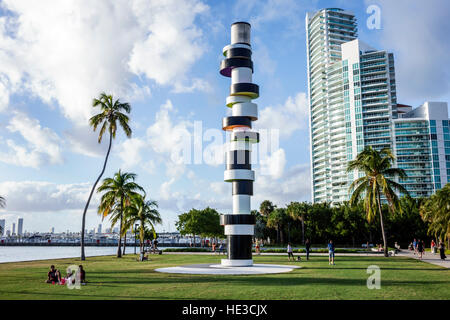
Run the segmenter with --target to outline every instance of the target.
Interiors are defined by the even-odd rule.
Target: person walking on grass
[[[335,253],[335,248],[334,244],[332,240],[330,240],[328,244],[329,256],[329,265],[335,265],[334,261]]]
[[[310,247],[311,245],[309,239],[306,239],[305,245],[306,255],[306,259],[309,260]]]
[[[417,243],[416,239],[414,239],[413,244],[414,255],[416,255],[417,251]]]
[[[420,259],[422,259],[422,257],[424,249],[423,242],[419,239],[417,243],[417,252]]]
[[[436,243],[435,245],[434,239],[432,239],[431,244],[431,252],[432,254],[436,254]]]
[[[445,250],[445,246],[443,242],[441,240],[439,248],[440,254],[440,256],[441,260],[445,260],[446,259]]]
[[[289,262],[291,260],[291,256],[292,258],[295,262],[295,258],[293,254],[293,250],[290,241],[287,246],[287,250]]]

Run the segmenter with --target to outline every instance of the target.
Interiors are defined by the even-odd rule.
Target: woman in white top
[[[291,256],[294,261],[295,261],[294,255],[293,254],[293,250],[290,242],[289,241],[287,248],[288,258],[290,262],[291,258]]]

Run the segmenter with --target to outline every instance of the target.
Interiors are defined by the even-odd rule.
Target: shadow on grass
[[[211,283],[223,282],[232,285],[272,286],[277,286],[288,287],[293,286],[322,285],[345,286],[366,285],[367,277],[349,279],[349,278],[311,277],[274,277],[266,275],[252,276],[245,275],[241,276],[215,276],[215,277],[200,275],[190,275],[189,277],[177,275],[166,276],[162,279],[158,278],[146,279],[135,277],[120,277],[120,279],[116,277],[100,282],[90,282],[91,285],[107,286],[112,284],[121,285],[129,284],[144,285],[159,285],[163,284],[168,285]],[[391,280],[383,283],[384,286],[418,285],[431,284],[450,285],[450,281],[409,280],[404,281],[400,280]]]
[[[86,294],[77,294],[72,291],[64,292],[34,292],[12,291],[0,291],[0,295],[7,294],[12,294],[29,295],[27,296],[35,295],[39,297],[38,299],[42,299],[43,295],[50,298],[53,294],[59,299],[66,297],[75,297],[80,299],[85,298],[92,297],[98,300],[115,299],[127,299],[158,300],[165,300],[174,299],[173,297],[153,296],[132,296],[126,295],[128,296],[114,295],[115,296],[108,295]],[[176,298],[182,300],[188,300],[192,298]]]

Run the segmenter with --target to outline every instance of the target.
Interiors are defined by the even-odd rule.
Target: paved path
[[[407,250],[403,250],[398,254],[396,255],[401,256],[402,256],[415,259],[443,267],[449,269],[450,267],[450,260],[447,258],[446,260],[442,260],[440,259],[440,255],[439,253],[433,254],[429,252],[427,252],[423,255],[422,259],[419,259],[418,255],[414,255],[411,251]]]

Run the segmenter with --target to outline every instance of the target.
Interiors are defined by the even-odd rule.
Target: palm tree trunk
[[[302,229],[302,244],[305,244],[304,229],[304,220],[303,217],[301,221]]]
[[[142,219],[141,221],[140,232],[139,236],[140,248],[140,260],[142,261],[144,254],[144,233],[143,224],[144,226]]]
[[[121,242],[122,236],[122,235],[120,231],[122,227],[122,219],[121,217],[120,222],[119,236],[118,245],[117,258],[121,258],[122,256],[121,248],[122,244]]]
[[[123,248],[122,255],[125,255],[126,243],[127,236],[127,232],[126,231],[124,235],[124,239]]]
[[[382,234],[384,246],[384,256],[387,257],[388,257],[388,251],[386,239],[385,234],[383,219],[383,216],[381,208],[381,204],[380,195],[378,191],[377,195],[378,209],[379,209],[380,221]]]
[[[98,183],[105,171],[106,166],[110,152],[112,144],[112,135],[110,131],[109,147],[108,148],[103,167],[101,172],[94,184],[92,188],[87,202],[85,206],[82,218],[81,240],[81,260],[84,261],[85,259],[84,241],[85,223],[87,210],[89,206],[93,193]]]
[[[121,213],[120,221],[119,234],[118,249],[117,254],[117,258],[121,258],[122,257],[121,248],[121,240],[122,236],[123,220],[122,222],[123,214],[123,196],[121,196],[120,209],[120,215]]]

